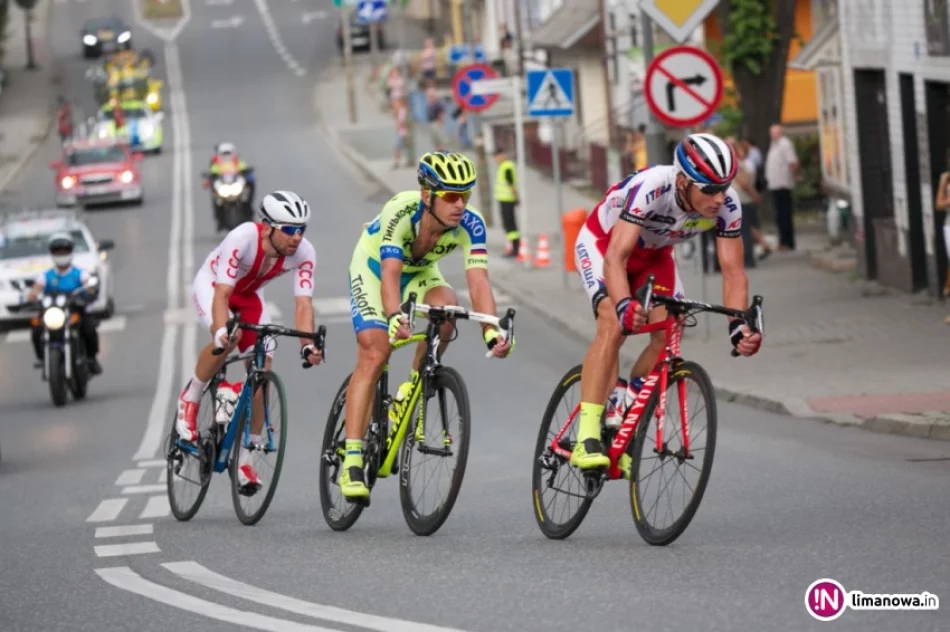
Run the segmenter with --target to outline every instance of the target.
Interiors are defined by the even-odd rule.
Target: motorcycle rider
[[[40,293],[47,289],[63,292],[73,292],[87,283],[91,275],[86,271],[72,265],[72,256],[75,244],[69,233],[63,232],[52,235],[49,241],[49,250],[54,262],[54,267],[39,275],[35,278],[27,298],[27,302],[36,301]],[[85,342],[88,358],[90,374],[97,375],[102,373],[102,368],[97,359],[99,348],[99,340],[96,320],[92,314],[87,313],[88,304],[77,311],[80,317],[78,330]],[[32,340],[36,356],[39,362],[43,362],[42,324],[38,324],[32,328]],[[84,289],[81,295],[87,299],[92,299]]]
[[[57,99],[56,105],[57,121],[58,130],[61,142],[63,143],[72,136],[72,115],[71,106],[64,96],[60,95]]]
[[[226,172],[242,172],[247,169],[247,165],[238,155],[235,144],[229,142],[221,142],[216,146],[214,154],[210,160],[208,169],[211,179],[205,180],[204,186],[209,187],[212,179]],[[255,183],[251,174],[245,174],[245,178],[248,188],[248,199],[247,204],[249,209],[253,208],[254,203]],[[212,204],[215,210],[218,231],[226,229],[223,219],[222,209],[214,204],[215,195],[212,189]]]

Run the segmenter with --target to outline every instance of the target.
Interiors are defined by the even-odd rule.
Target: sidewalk
[[[809,264],[809,249],[821,249],[821,237],[802,235],[799,253],[776,253],[749,272],[750,293],[764,296],[766,342],[755,358],[731,358],[724,318],[711,316],[708,338],[704,319],[686,333],[683,355],[702,364],[713,378],[720,398],[802,418],[816,418],[842,425],[853,425],[876,431],[950,440],[950,382],[947,369],[950,352],[950,332],[944,322],[948,306],[933,300],[900,294],[852,279],[851,273],[820,270]],[[595,328],[589,305],[576,274],[569,272],[565,289],[561,271],[563,249],[552,239],[552,266],[531,270],[500,257],[504,242],[500,228],[492,228],[489,240],[493,284],[585,341],[590,339]],[[325,131],[360,168],[391,191],[406,189],[414,180],[414,168],[391,169],[393,122],[363,93],[359,126],[349,126],[339,77],[329,72],[317,88],[316,102]],[[547,232],[553,239],[559,232],[554,189],[544,176],[530,170],[527,178],[530,234]],[[703,300],[703,278],[697,258],[677,257],[688,297]],[[591,208],[591,201],[569,187],[563,187],[564,209]],[[721,301],[721,280],[716,274],[706,277],[707,302]],[[624,346],[625,364],[635,358],[642,346],[631,341]],[[417,154],[427,145],[419,142]]]
[[[25,69],[27,62],[25,34],[25,22],[23,11],[12,2],[9,8],[9,18],[4,42],[3,68],[7,74],[6,83],[0,95],[0,193],[4,189],[43,142],[52,128],[54,99],[57,93],[58,75],[57,63],[48,44],[51,20],[50,1],[39,2],[33,13],[32,29],[34,60],[39,68],[31,71]]]

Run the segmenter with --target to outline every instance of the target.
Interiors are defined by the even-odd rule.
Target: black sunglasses
[[[728,183],[724,184],[710,184],[701,186],[700,189],[701,192],[706,195],[713,195],[726,192],[730,187],[732,183]]]

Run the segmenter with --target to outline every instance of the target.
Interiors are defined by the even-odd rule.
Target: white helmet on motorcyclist
[[[54,264],[57,268],[66,268],[72,263],[72,255],[74,247],[74,241],[69,233],[61,232],[53,234],[48,243],[49,251],[52,256]]]
[[[227,142],[221,142],[217,147],[215,152],[219,155],[232,155],[236,154],[236,147],[233,143]]]
[[[295,193],[290,191],[283,190],[271,193],[263,198],[260,208],[260,212],[264,222],[269,224],[288,225],[299,225],[306,226],[311,216],[311,212],[308,203]]]

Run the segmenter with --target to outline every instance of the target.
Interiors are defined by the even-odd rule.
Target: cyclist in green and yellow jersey
[[[398,311],[410,292],[415,292],[423,303],[431,305],[457,305],[456,294],[440,273],[437,262],[460,247],[464,257],[466,278],[473,310],[485,313],[495,313],[496,305],[487,270],[486,230],[484,219],[478,211],[467,205],[476,181],[475,166],[466,156],[457,153],[434,152],[423,155],[418,166],[418,181],[421,188],[397,194],[387,202],[378,216],[364,229],[351,260],[349,273],[352,320],[358,343],[356,367],[348,385],[345,408],[346,432],[345,456],[339,482],[343,495],[351,500],[370,496],[363,475],[362,441],[368,426],[374,387],[390,355],[390,337],[404,339],[410,336],[407,319]],[[505,341],[493,327],[484,325],[483,338],[495,357],[505,358],[514,347],[515,340]],[[396,399],[406,401],[416,379],[424,348],[420,343],[410,373],[410,380],[400,386]],[[441,332],[440,357],[453,333],[453,323],[447,323]]]

